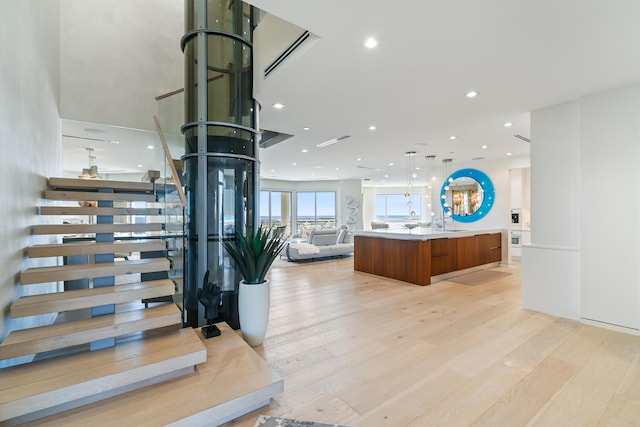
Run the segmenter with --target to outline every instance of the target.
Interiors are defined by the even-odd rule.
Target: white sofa
[[[287,244],[286,249],[287,258],[292,261],[321,258],[335,256],[340,256],[353,253],[354,247],[351,236],[346,227],[343,226],[339,229],[322,229],[309,232],[305,241],[299,242],[293,241]]]

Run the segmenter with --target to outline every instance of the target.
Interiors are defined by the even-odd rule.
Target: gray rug
[[[332,424],[320,423],[316,422],[292,419],[276,417],[266,416],[260,415],[259,418],[253,427],[349,427],[344,425]]]

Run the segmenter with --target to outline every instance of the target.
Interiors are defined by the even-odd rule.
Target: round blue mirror
[[[495,190],[492,182],[486,174],[476,169],[467,168],[459,170],[451,174],[444,182],[441,191],[441,203],[445,214],[451,217],[456,221],[461,222],[473,222],[481,219],[488,213],[493,205],[495,197]]]

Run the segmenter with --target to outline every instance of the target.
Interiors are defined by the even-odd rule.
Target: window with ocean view
[[[297,192],[297,220],[298,228],[316,227],[327,228],[336,227],[336,192],[330,191],[325,192]]]
[[[291,231],[291,192],[267,191],[260,191],[260,221],[261,225],[269,227],[286,226],[284,233],[289,235]]]
[[[420,195],[413,195],[408,197],[402,194],[377,194],[375,200],[375,208],[376,220],[385,221],[395,221],[420,220],[422,211],[422,200]]]

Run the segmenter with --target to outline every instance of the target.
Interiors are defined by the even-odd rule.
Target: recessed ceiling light
[[[375,130],[376,130],[376,126],[372,126],[374,125],[371,126],[370,125],[368,129],[372,131]]]
[[[466,93],[466,97],[471,98],[473,98],[477,96],[478,94],[477,92],[472,90],[473,91],[470,91]]]
[[[148,145],[147,148],[150,149],[154,149],[154,146],[152,145]]]
[[[304,126],[303,130],[307,131],[311,129],[309,127],[305,127]]]
[[[371,49],[377,46],[378,43],[376,39],[372,37],[370,37],[365,40],[364,46],[370,49]]]
[[[389,176],[390,175],[386,174],[385,173],[384,178],[389,178]]]
[[[336,171],[339,171],[341,169],[338,167],[336,167]]]
[[[451,140],[455,140],[457,137],[454,135],[452,135],[448,138]]]
[[[488,145],[482,145],[481,148],[483,149],[487,149],[488,147]]]
[[[294,163],[291,164],[294,166],[296,166],[298,164],[294,162]]]
[[[512,156],[512,154],[513,153],[509,152],[505,154],[508,156]]]
[[[362,158],[358,158],[355,160],[360,161],[362,160]]]
[[[303,153],[307,153],[308,151],[308,149],[302,149],[301,152]]]
[[[275,103],[274,105],[273,103],[273,108],[279,109],[283,109],[284,107],[284,105],[280,103]]]
[[[392,162],[387,165],[391,166],[394,166],[394,163]]]
[[[137,166],[138,168],[142,168],[144,166],[142,164],[138,164]]]
[[[511,127],[512,125],[512,123],[510,122],[506,122],[505,124],[504,122],[504,127]]]

